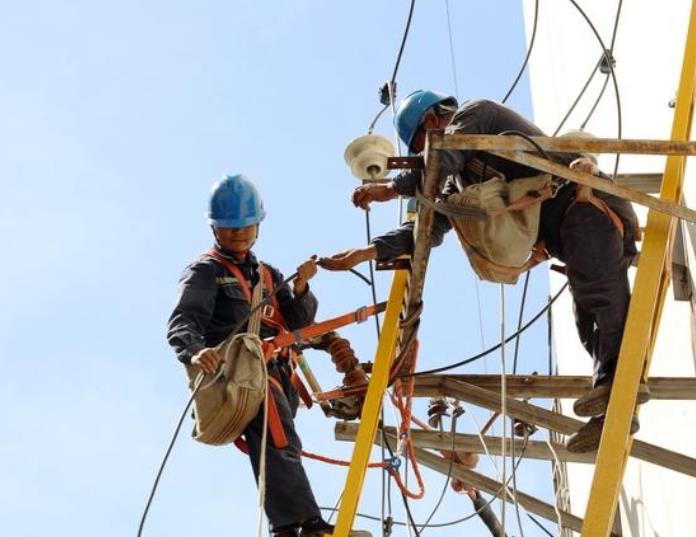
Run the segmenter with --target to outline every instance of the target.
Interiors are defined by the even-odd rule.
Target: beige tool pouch
[[[266,365],[259,334],[261,314],[259,309],[249,320],[249,332],[239,334],[227,339],[216,347],[224,360],[217,375],[210,382],[207,377],[193,400],[195,425],[192,435],[195,440],[211,445],[224,445],[234,442],[258,413],[266,393]],[[186,365],[186,371],[189,382],[189,390],[193,391],[196,379],[201,370],[196,365]],[[259,283],[255,286],[252,297],[252,309],[260,303],[263,289],[263,278],[259,277]]]
[[[462,191],[449,196],[446,202],[464,207],[474,207],[486,210],[488,217],[484,219],[452,218],[452,224],[476,274],[483,280],[492,282],[514,284],[521,274],[539,262],[539,258],[532,255],[539,229],[541,202],[552,197],[552,180],[550,175],[543,174],[527,178],[520,178],[507,183],[503,176],[496,176],[484,182],[470,185]]]

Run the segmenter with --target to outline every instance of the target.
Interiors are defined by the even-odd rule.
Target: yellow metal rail
[[[648,371],[669,279],[667,268],[669,247],[676,220],[663,214],[650,211],[640,259],[610,400],[598,453],[592,487],[585,515],[582,537],[605,537],[610,534],[627,458],[632,444],[632,438],[629,433],[639,382]],[[694,85],[696,74],[696,0],[692,4],[680,84],[671,137],[672,141],[685,141],[690,138],[694,99]],[[670,156],[667,160],[660,196],[663,200],[680,202],[686,161],[684,156]]]
[[[359,427],[338,515],[333,537],[348,537],[355,517],[377,428],[383,394],[388,384],[390,370],[394,356],[399,333],[399,319],[406,291],[406,285],[409,274],[409,270],[397,270],[394,275],[381,333],[377,348],[371,377],[363,408]]]

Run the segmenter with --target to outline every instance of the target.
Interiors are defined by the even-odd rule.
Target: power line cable
[[[619,0],[615,18],[611,43],[610,48],[609,60],[614,66],[614,59],[613,55],[622,6],[624,0]],[[585,120],[581,125],[581,129],[584,129],[593,115],[607,88],[609,80],[609,73],[607,73],[601,90]]]
[[[421,534],[423,533],[423,529],[426,528],[439,509],[446,493],[450,482],[455,458],[455,443],[457,430],[456,425],[457,420],[461,414],[455,410],[452,416],[450,433],[452,438],[451,447],[451,455],[447,475],[439,498],[425,522],[420,528]]]
[[[437,368],[409,373],[400,374],[399,377],[420,376],[434,374],[450,370],[476,361],[500,349],[501,343],[498,343],[482,352],[463,360]],[[554,302],[558,299],[568,286],[567,282],[535,316],[522,326],[522,328],[509,336],[505,339],[505,343],[508,343],[535,323],[540,317],[544,315]]]
[[[407,40],[410,31],[415,5],[415,0],[411,0],[406,23],[397,55],[390,80],[380,91],[380,100],[384,106],[378,112],[370,124],[368,130],[368,134],[372,133],[377,122],[386,110],[391,106],[394,112],[396,85],[396,79]]]
[[[453,34],[451,21],[450,6],[450,0],[444,0],[446,11],[446,13],[448,32],[450,53],[454,87],[455,93],[456,98],[459,99],[458,77],[456,67],[456,59],[455,55]]]
[[[535,7],[532,33],[525,57],[517,75],[508,91],[501,101],[504,105],[505,104],[516,88],[528,64],[535,42],[537,32],[539,8],[539,0],[535,0]]]
[[[527,512],[527,517],[535,524],[545,533],[550,537],[556,537],[538,521],[539,520],[535,517],[528,513]]]
[[[603,57],[606,61],[607,66],[610,72],[612,79],[615,91],[617,111],[617,138],[622,139],[622,114],[620,93],[618,83],[614,69],[610,50],[608,50],[597,29],[583,9],[578,4],[575,0],[569,0],[585,20],[594,34],[602,49]],[[615,182],[618,172],[620,154],[617,152],[613,176]],[[614,26],[618,26],[618,22],[621,10],[621,0],[620,1]]]

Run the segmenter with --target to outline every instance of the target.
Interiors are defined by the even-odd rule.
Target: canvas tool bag
[[[217,375],[198,390],[193,402],[194,408],[195,426],[192,435],[195,440],[210,445],[225,445],[236,441],[257,414],[265,398],[267,373],[265,359],[259,334],[261,322],[261,308],[252,314],[248,324],[248,332],[235,335],[219,344],[216,349],[224,358]],[[251,303],[252,310],[260,304],[263,295],[264,279],[260,276],[252,294]],[[196,379],[201,371],[199,367],[194,365],[186,365],[186,371],[189,381],[189,389],[193,391]]]
[[[553,196],[552,176],[545,174],[516,179],[508,183],[502,174],[497,172],[483,182],[467,186],[460,192],[450,195],[447,199],[447,204],[469,209],[483,209],[489,215],[484,219],[466,218],[450,218],[451,222],[476,274],[483,280],[492,282],[514,284],[521,274],[546,258],[543,246],[537,243],[539,227],[541,202]]]

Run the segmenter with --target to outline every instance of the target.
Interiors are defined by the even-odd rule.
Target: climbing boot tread
[[[608,406],[611,390],[611,386],[607,385],[599,385],[591,390],[574,402],[573,408],[576,415],[583,417],[593,417],[605,415]],[[646,383],[641,382],[638,389],[637,395],[636,404],[643,404],[649,401],[650,397],[650,389]]]

